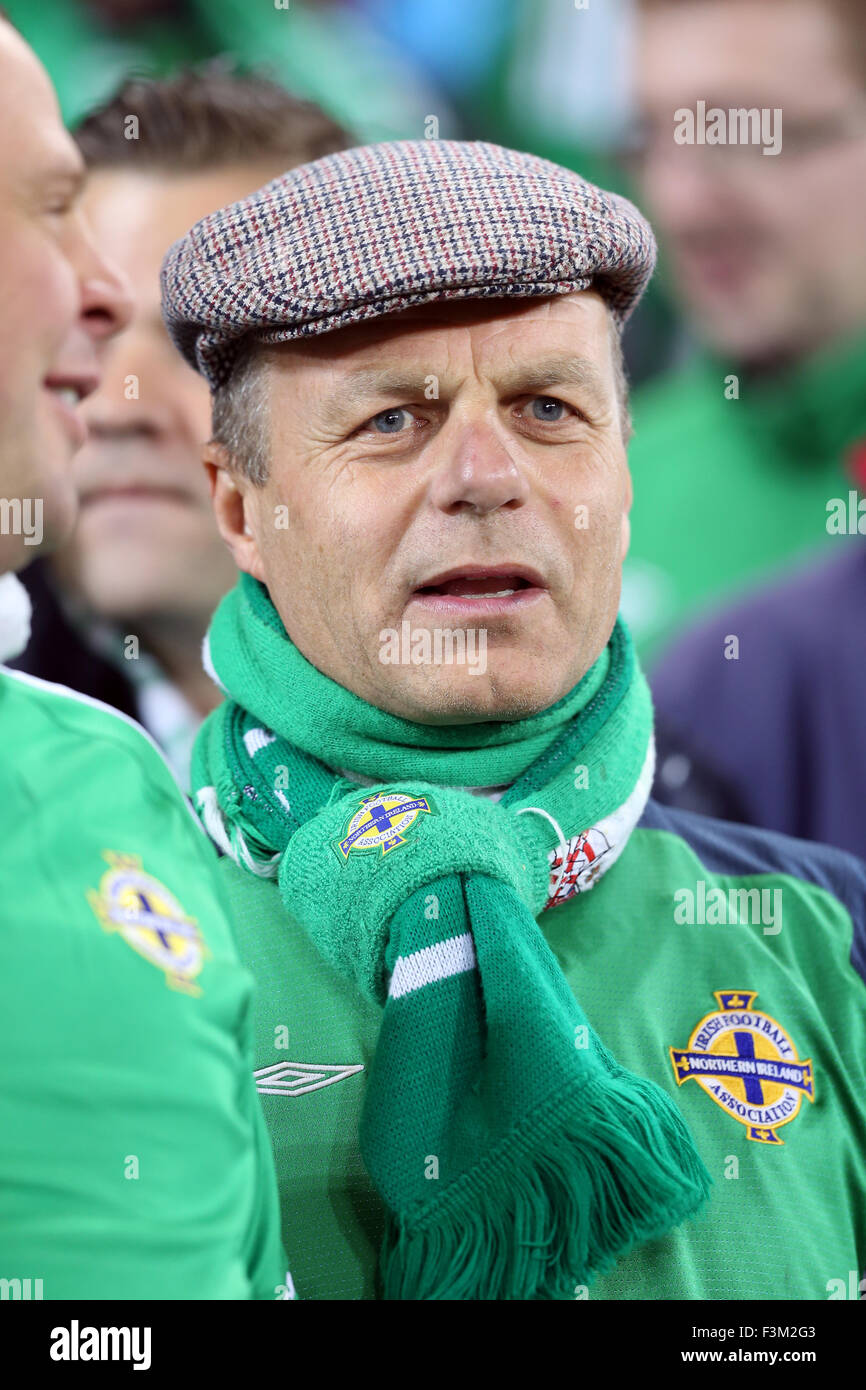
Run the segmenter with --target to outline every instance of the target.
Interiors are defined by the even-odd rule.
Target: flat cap
[[[547,160],[486,143],[422,140],[389,142],[345,150],[289,170],[252,195],[203,218],[167,252],[162,271],[163,313],[168,330],[181,352],[216,388],[227,380],[242,342],[248,338],[272,344],[316,335],[432,301],[463,298],[550,296],[596,287],[621,325],[635,306],[655,266],[656,245],[650,225],[630,202]]]

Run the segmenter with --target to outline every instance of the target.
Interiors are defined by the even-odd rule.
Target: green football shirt
[[[834,851],[651,806],[619,859],[592,889],[543,912],[538,922],[591,1024],[621,1064],[659,1084],[679,1106],[715,1183],[705,1211],[660,1240],[639,1247],[575,1297],[610,1299],[822,1299],[866,1264],[866,985],[851,963],[855,915],[862,929],[866,876],[858,862]],[[256,977],[256,1078],[276,1156],[286,1250],[300,1299],[367,1299],[376,1297],[376,1265],[385,1212],[358,1153],[358,1127],[381,1014],[320,957],[302,928],[285,914],[275,883],[255,878],[226,858],[221,864],[240,933],[240,954]]]
[[[0,670],[0,905],[0,1050],[4,1062],[0,1109],[0,1273],[5,1296],[53,1299],[236,1299],[292,1297],[280,1241],[273,1160],[252,1081],[251,978],[238,961],[213,852],[156,748],[133,722],[62,688]]]

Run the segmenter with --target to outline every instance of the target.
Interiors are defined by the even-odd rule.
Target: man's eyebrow
[[[610,386],[598,366],[589,359],[566,353],[555,353],[541,356],[519,365],[514,365],[497,378],[500,389],[507,391],[538,392],[558,386],[574,386],[587,389],[603,399],[610,395]]]
[[[54,161],[48,166],[30,167],[30,182],[41,188],[62,189],[76,195],[82,191],[87,175],[87,170],[83,161],[71,158],[61,161]]]
[[[332,406],[354,407],[376,397],[383,396],[407,398],[424,394],[425,388],[429,383],[430,375],[420,371],[409,371],[404,368],[387,369],[370,367],[358,369],[345,378],[329,399],[328,404]]]
[[[497,388],[506,392],[537,392],[560,385],[570,385],[588,389],[603,400],[610,396],[610,389],[597,365],[590,360],[566,353],[545,355],[524,364],[512,366],[497,377]],[[399,368],[382,369],[372,367],[358,369],[345,379],[329,399],[328,405],[352,409],[370,399],[382,396],[408,399],[424,395],[433,374]]]

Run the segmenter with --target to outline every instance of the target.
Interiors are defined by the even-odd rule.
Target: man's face
[[[641,18],[635,65],[638,99],[650,134],[641,173],[643,201],[669,259],[672,279],[700,335],[717,349],[757,363],[797,355],[860,329],[866,322],[866,107],[862,83],[846,59],[844,34],[829,7],[812,0],[757,4],[752,0],[702,0],[651,7]],[[760,145],[689,145],[674,143],[675,110],[695,110],[699,99],[710,109],[754,108],[781,109],[781,153],[764,155]]]
[[[78,202],[84,171],[75,145],[63,128],[51,84],[35,56],[8,24],[0,21],[0,124],[4,133],[0,161],[0,285],[3,307],[3,332],[0,341],[0,490],[4,495],[3,527],[0,531],[0,570],[23,565],[35,552],[14,529],[14,516],[5,506],[11,499],[38,505],[42,524],[30,531],[30,540],[50,544],[62,538],[73,524],[76,502],[70,469],[71,457],[85,435],[76,402],[98,384],[97,343],[118,328],[128,313],[124,287],[92,249]]]
[[[83,203],[98,246],[125,272],[132,286],[135,306],[133,322],[106,352],[102,385],[82,407],[90,438],[73,465],[81,500],[79,520],[71,542],[53,561],[65,587],[83,598],[90,609],[105,618],[146,616],[207,619],[221,596],[235,582],[235,568],[214,524],[200,451],[210,429],[210,402],[207,384],[183,360],[170,342],[160,314],[160,265],[168,246],[206,213],[240,199],[273,177],[274,168],[257,165],[190,174],[102,169],[91,176]]]
[[[245,501],[241,510],[226,472],[217,475],[217,505],[239,564],[265,583],[292,639],[312,665],[374,705],[415,721],[439,724],[520,718],[548,707],[566,694],[603,650],[616,617],[631,495],[615,394],[608,310],[594,291],[541,300],[467,301],[431,305],[277,350],[267,360],[270,413],[270,476],[258,489],[235,477]]]

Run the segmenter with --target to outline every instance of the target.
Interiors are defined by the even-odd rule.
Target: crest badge
[[[776,1130],[796,1118],[804,1096],[815,1102],[812,1060],[800,1060],[794,1042],[784,1028],[769,1015],[753,1007],[756,991],[714,991],[719,1008],[699,1020],[685,1048],[670,1047],[670,1057],[678,1086],[693,1078],[711,1099],[747,1129],[747,1139],[766,1144],[783,1144]]]
[[[350,817],[343,838],[333,842],[333,846],[342,863],[346,862],[351,852],[379,851],[383,857],[407,842],[407,834],[415,828],[422,814],[438,814],[432,798],[425,796],[416,797],[398,792],[387,791],[363,797],[359,809]]]
[[[119,933],[136,952],[163,971],[169,987],[199,996],[203,992],[195,982],[207,954],[207,947],[196,920],[188,916],[173,894],[157,879],[144,871],[141,858],[105,851],[103,857],[110,867],[102,877],[98,891],[88,890],[88,900],[104,930]]]

